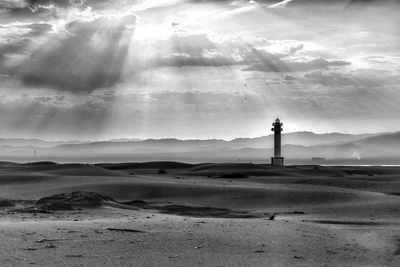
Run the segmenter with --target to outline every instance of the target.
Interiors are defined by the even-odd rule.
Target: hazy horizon
[[[20,137],[16,136],[12,137],[8,137],[0,136],[0,139],[23,139],[27,140],[31,139],[35,139],[47,142],[97,142],[118,141],[123,140],[132,141],[159,140],[166,140],[170,139],[174,140],[185,141],[197,140],[202,141],[212,140],[231,141],[238,139],[252,139],[272,136],[275,134],[272,132],[264,135],[256,136],[238,136],[233,138],[227,139],[210,137],[202,138],[180,138],[175,136],[169,137],[168,136],[164,137],[160,136],[161,137],[119,137],[107,139],[50,139],[31,137]],[[359,133],[337,132],[321,132],[321,133],[310,131],[294,131],[292,132],[282,132],[282,135],[302,133],[308,133],[318,135],[329,135],[333,134],[350,135],[355,135],[353,136],[362,135],[376,135],[391,134],[400,132],[400,131],[388,132],[377,132],[373,133],[371,132]]]

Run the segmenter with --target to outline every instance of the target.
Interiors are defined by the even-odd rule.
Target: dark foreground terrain
[[[173,162],[155,162],[87,165],[83,164],[59,164],[51,162],[41,162],[26,164],[0,162],[0,266],[191,266],[286,266],[290,265],[317,266],[325,265],[332,266],[396,266],[400,264],[400,167],[352,167],[296,166],[276,167],[254,164],[189,164]]]

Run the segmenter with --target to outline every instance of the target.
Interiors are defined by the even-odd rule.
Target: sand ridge
[[[400,168],[371,167],[290,166],[279,168],[253,164],[182,164],[171,162],[108,164],[89,165],[85,164],[61,164],[46,162],[28,164],[0,163],[0,195],[3,200],[0,210],[1,216],[0,244],[3,248],[1,266],[47,265],[74,266],[81,264],[88,266],[106,266],[116,261],[122,266],[130,266],[134,263],[140,266],[191,266],[196,265],[241,266],[245,265],[260,266],[273,265],[282,266],[295,265],[320,266],[325,264],[333,266],[354,265],[399,265],[400,209]],[[221,178],[221,174],[243,173],[247,176],[240,178]],[[168,250],[160,244],[168,245]]]

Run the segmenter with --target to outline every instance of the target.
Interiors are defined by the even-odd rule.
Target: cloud
[[[38,87],[39,86],[45,86],[75,93],[87,93],[99,88],[112,86],[120,80],[124,66],[127,57],[129,42],[133,33],[133,27],[137,19],[132,13],[121,17],[109,19],[110,18],[100,17],[92,21],[74,21],[67,26],[68,31],[58,35],[56,39],[51,41],[44,47],[38,51],[34,52],[31,57],[27,58],[16,71],[16,75],[21,78],[26,85]]]
[[[271,8],[280,8],[296,6],[309,5],[341,5],[344,7],[358,6],[361,5],[373,4],[392,3],[399,3],[400,1],[396,0],[284,0],[280,2],[269,6]]]
[[[40,6],[44,6],[52,4],[63,7],[66,7],[72,5],[81,5],[87,1],[84,0],[29,0],[27,1],[30,6],[35,6],[39,5]]]
[[[113,2],[109,0],[25,0],[26,4],[32,9],[39,8],[45,8],[51,6],[55,6],[64,8],[73,7],[82,7],[84,8],[88,6],[92,6],[98,4],[109,3]]]
[[[260,37],[248,36],[244,38],[231,35],[214,34],[208,31],[200,33],[192,29],[179,27],[170,38],[156,41],[131,38],[136,22],[136,16],[132,14],[108,17],[90,9],[76,9],[96,5],[114,5],[109,1],[36,1],[29,1],[30,7],[48,7],[55,4],[57,12],[49,17],[46,26],[38,23],[23,27],[30,28],[31,34],[20,34],[14,38],[15,41],[2,48],[0,39],[0,73],[13,75],[29,87],[40,88],[44,87],[74,93],[86,94],[100,88],[112,87],[121,82],[125,82],[127,77],[134,73],[157,67],[210,66],[242,66],[243,71],[281,72],[304,71],[344,66],[350,62],[330,60],[326,55],[319,56],[309,53],[309,48],[306,43],[293,40],[269,40]],[[48,34],[47,38],[38,42],[40,36]],[[275,3],[278,1],[259,1],[265,3]],[[72,7],[70,11],[63,10]]]
[[[157,41],[153,45],[162,55],[166,53],[181,53],[191,55],[197,57],[202,55],[205,50],[215,49],[216,45],[206,34],[202,33],[184,33],[180,34],[175,34],[167,39]]]
[[[384,56],[382,55],[378,56],[374,55],[376,56],[368,56],[363,59],[370,63],[376,64],[389,66],[393,68],[393,66],[397,67],[400,61],[400,56]]]
[[[287,4],[293,1],[294,0],[284,0],[280,2],[275,4],[270,5],[269,8],[281,8],[286,7]]]
[[[399,3],[399,0],[190,0],[190,2],[197,3],[214,3],[227,4],[231,5],[236,4],[236,5],[240,4],[244,5],[245,4],[258,3],[267,5],[270,8],[280,8],[296,6],[309,5],[337,5],[339,4],[344,6],[361,5],[380,3],[384,2],[387,3]]]
[[[48,33],[52,30],[52,25],[42,22],[39,23],[22,23],[0,24],[0,74],[10,74],[15,64],[18,64],[20,58],[27,55],[29,46],[33,44],[33,39]]]
[[[372,69],[359,69],[361,70],[352,71],[348,73],[336,72],[326,72],[316,71],[305,74],[303,78],[303,82],[318,84],[329,87],[349,86],[356,87],[367,87],[372,88],[379,87],[390,84],[398,84],[400,81],[400,74],[394,75],[387,71],[376,70]]]
[[[0,9],[7,9],[18,8],[25,7],[27,4],[25,0],[4,0],[0,2]]]
[[[17,18],[22,20],[33,19],[42,19],[46,20],[50,18],[58,18],[73,10],[81,10],[89,9],[98,11],[101,10],[105,10],[113,5],[124,1],[120,0],[111,1],[109,0],[21,0],[11,1],[5,0],[7,1],[0,1],[0,15],[2,12],[5,16],[9,16],[10,19],[15,19]]]
[[[235,51],[231,50],[225,43],[212,40],[208,35],[201,33],[181,33],[179,34],[175,34],[167,39],[156,41],[152,46],[155,51],[148,61],[149,61],[148,67],[156,67],[171,66],[175,67],[192,66],[227,66],[240,64],[240,58],[235,58]]]
[[[253,49],[247,52],[243,60],[251,65],[243,70],[245,71],[251,71],[274,72],[283,72],[300,71],[304,71],[318,69],[326,69],[330,67],[338,67],[352,64],[350,62],[339,60],[328,61],[327,59],[321,58],[303,59],[301,60],[291,57],[293,54],[302,49],[302,47],[298,47],[297,49],[292,49],[289,53],[285,54],[279,53],[275,54],[258,49]]]
[[[196,57],[191,56],[188,54],[175,54],[170,56],[161,58],[157,62],[157,66],[173,66],[177,67],[190,66],[222,66],[237,65],[238,63],[234,59],[225,57],[221,55],[213,55],[209,57],[203,55]]]
[[[183,35],[175,35],[168,39],[157,42],[154,47],[160,51],[154,64],[156,66],[222,66],[245,65],[244,71],[280,72],[303,71],[318,69],[326,69],[330,67],[338,67],[350,65],[350,62],[339,60],[330,60],[320,57],[315,57],[315,51],[308,51],[304,43],[289,40],[271,41],[261,38],[250,38],[246,40],[239,38],[231,37],[227,37],[215,40],[204,34],[187,34]]]
[[[311,49],[309,43],[290,40],[268,40],[264,38],[243,38],[235,36],[212,36],[202,33],[178,32],[166,39],[150,42],[143,42],[137,41],[132,38],[134,28],[136,24],[136,16],[132,14],[123,15],[118,17],[106,17],[94,14],[68,22],[63,30],[54,31],[54,24],[40,23],[7,25],[7,29],[15,35],[10,35],[14,41],[2,47],[0,42],[0,61],[7,62],[8,70],[3,63],[3,74],[11,74],[22,81],[27,86],[38,88],[43,87],[80,94],[88,94],[97,89],[112,87],[121,82],[126,82],[125,78],[134,73],[157,67],[210,66],[244,66],[242,71],[281,72],[304,71],[349,65],[349,62],[330,60],[317,56],[318,52]],[[30,44],[43,35],[48,33],[52,34],[41,42],[46,45],[38,49],[32,49]],[[17,60],[11,65],[12,54],[18,54]]]

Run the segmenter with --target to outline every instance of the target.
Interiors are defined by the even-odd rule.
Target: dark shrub
[[[219,178],[248,178],[248,175],[247,175],[243,173],[225,173],[221,175],[220,174]]]
[[[0,200],[0,207],[10,207],[15,205],[11,202],[7,200]]]
[[[160,174],[167,174],[167,172],[163,169],[159,169],[157,173]]]

